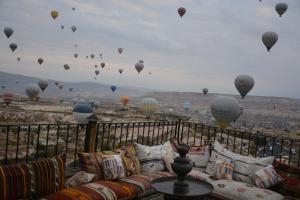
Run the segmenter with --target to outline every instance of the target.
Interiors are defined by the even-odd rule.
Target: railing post
[[[180,121],[182,121],[180,118],[176,124],[176,131],[175,138],[179,141],[181,141],[180,138],[181,133],[180,135],[180,129],[182,122]]]
[[[97,118],[94,114],[87,118],[88,119],[88,123],[86,129],[85,141],[84,152],[94,152],[96,148],[97,129]]]

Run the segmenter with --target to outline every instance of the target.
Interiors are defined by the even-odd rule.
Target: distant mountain
[[[110,89],[110,85],[103,84],[99,83],[87,82],[58,82],[64,85],[64,89],[61,91],[55,84],[55,80],[49,80],[49,86],[42,94],[43,97],[59,96],[66,95],[70,95],[69,88],[74,88],[73,95],[75,95],[79,92],[83,96],[88,96],[92,95],[94,96],[111,98],[118,97],[124,95],[133,96],[131,97],[136,97],[144,95],[153,90],[135,87],[123,87],[117,86],[117,89],[113,94]],[[25,95],[25,89],[28,84],[38,84],[39,78],[20,75],[18,74],[13,74],[0,71],[0,86],[5,86],[7,90],[10,90],[22,95]],[[18,81],[18,83],[15,82]]]

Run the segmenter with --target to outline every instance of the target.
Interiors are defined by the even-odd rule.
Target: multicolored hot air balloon
[[[13,29],[9,27],[5,27],[4,30],[4,32],[7,38],[11,38],[9,37],[14,33]]]
[[[262,36],[262,41],[265,46],[266,47],[268,52],[269,52],[271,48],[275,45],[278,40],[278,35],[274,32],[268,31],[270,32],[265,32]]]
[[[110,88],[112,92],[115,92],[117,88],[116,86],[111,86]]]
[[[48,87],[49,83],[50,82],[46,79],[42,79],[38,81],[38,85],[42,91],[42,92]]]
[[[14,52],[17,48],[17,44],[13,43],[10,43],[9,46],[12,52]]]
[[[237,76],[234,82],[236,88],[240,94],[242,98],[243,100],[244,98],[247,94],[254,86],[254,80],[251,76],[247,75],[241,75]]]
[[[141,104],[140,108],[143,113],[148,117],[150,117],[150,115],[157,111],[159,107],[159,104],[157,100],[153,98],[143,98]]]
[[[180,15],[181,19],[186,12],[186,9],[184,7],[180,7],[179,9],[178,7],[178,14]]]
[[[122,106],[127,106],[129,102],[129,97],[127,96],[122,96],[121,99],[121,103],[124,105]]]
[[[13,92],[7,91],[5,91],[2,96],[4,102],[8,107],[14,99],[14,95],[15,96]]]
[[[92,106],[88,103],[79,102],[73,109],[73,115],[78,124],[87,124],[88,122],[88,117],[94,114],[94,112]]]
[[[238,101],[235,98],[226,96],[218,96],[213,99],[210,108],[211,108],[211,112],[213,116],[219,124],[220,128],[224,128],[228,127],[230,123],[234,120],[236,120],[239,115],[240,111],[240,105]]]
[[[30,100],[34,101],[37,100],[38,95],[40,91],[40,90],[38,86],[34,84],[30,84],[26,87],[25,91]]]
[[[203,88],[202,90],[204,95],[206,95],[208,93],[208,89],[207,88]]]
[[[59,12],[54,10],[52,11],[51,12],[51,16],[53,19],[54,20],[59,16]]]

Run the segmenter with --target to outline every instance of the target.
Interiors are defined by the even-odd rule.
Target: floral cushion
[[[214,186],[214,189],[213,194],[227,198],[233,200],[281,200],[285,198],[281,195],[277,193],[270,190],[264,189],[259,188],[245,183],[229,180],[221,179],[223,180],[217,180],[210,183]]]
[[[106,180],[114,180],[118,179],[125,178],[125,170],[122,159],[120,155],[110,155],[112,156],[107,156],[102,159],[102,167],[105,181]]]
[[[257,187],[264,188],[269,188],[283,181],[284,179],[279,175],[277,173],[272,165],[269,165],[269,166],[262,168],[264,169],[259,170],[253,174],[255,175],[252,176],[253,180],[253,181]]]
[[[272,156],[261,158],[257,158],[246,156],[240,155],[232,152],[223,147],[218,141],[215,141],[213,150],[207,166],[206,171],[208,174],[212,174],[213,167],[212,167],[216,160],[224,160],[231,159],[235,160],[235,164],[233,174],[233,178],[234,180],[250,184],[255,184],[252,182],[251,175],[253,174],[257,171],[267,166],[272,164],[274,160],[274,157]]]
[[[103,180],[104,178],[102,170],[101,165],[103,154],[102,152],[96,152],[92,153],[78,153],[78,155],[81,167],[82,170],[88,173],[95,174],[94,180]]]

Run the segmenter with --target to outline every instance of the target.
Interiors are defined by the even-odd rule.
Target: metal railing
[[[199,146],[205,144],[213,144],[216,139],[230,150],[238,154],[256,157],[273,156],[290,165],[296,166],[300,167],[300,140],[289,138],[270,136],[260,134],[228,129],[223,129],[199,123],[195,123],[175,121],[153,122],[146,122],[116,123],[90,123],[86,125],[68,124],[39,124],[5,125],[0,125],[0,165],[12,164],[31,161],[54,156],[63,153],[67,153],[67,165],[70,167],[78,167],[78,161],[77,153],[85,151],[97,151],[112,150],[128,144],[132,144],[135,142],[150,146],[161,144],[173,138],[177,138],[182,142],[192,146]],[[88,145],[93,145],[89,149]]]

